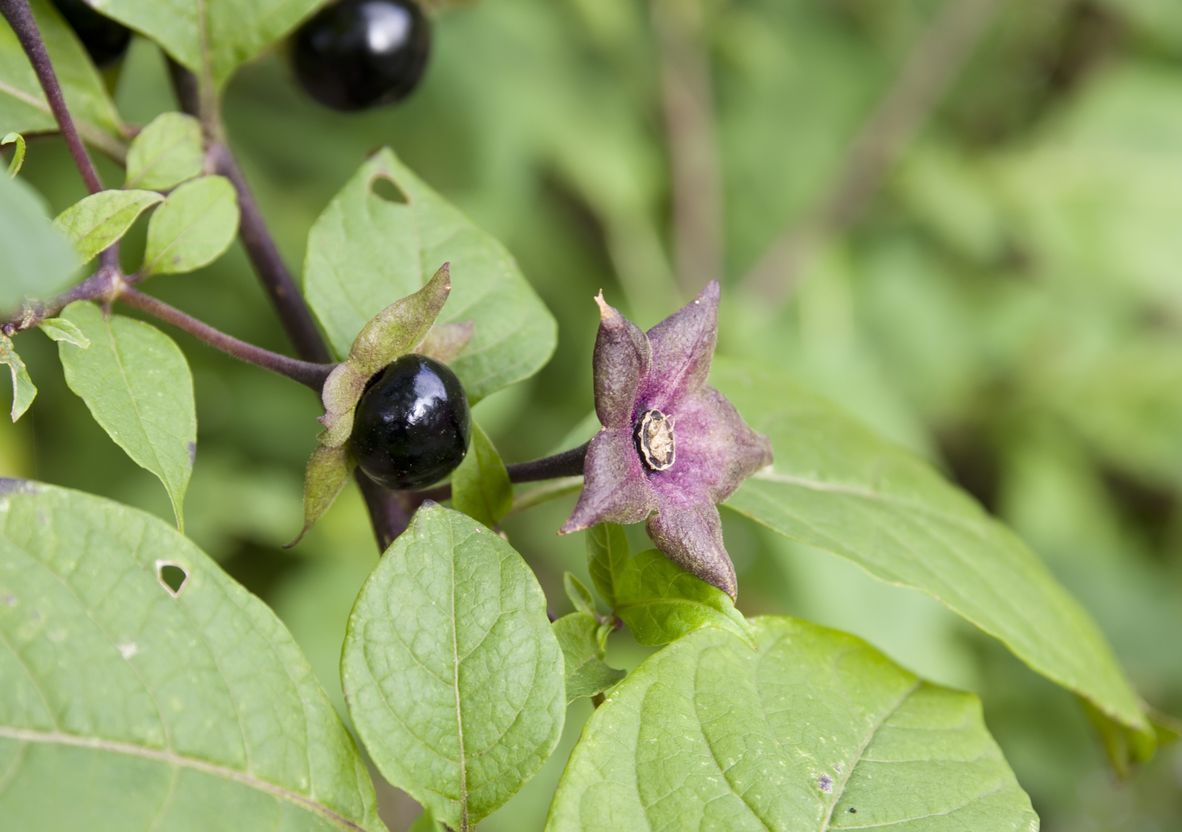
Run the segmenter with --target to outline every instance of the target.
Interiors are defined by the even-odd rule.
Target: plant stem
[[[581,477],[589,442],[563,452],[551,456],[505,466],[511,483],[522,483],[570,477]],[[417,505],[427,500],[442,501],[451,498],[451,484],[446,484],[430,489],[416,492],[411,495]]]
[[[179,104],[184,111],[201,118],[209,142],[208,159],[215,172],[225,175],[236,188],[240,210],[239,236],[255,271],[299,357],[307,361],[322,364],[330,360],[330,351],[281,256],[243,174],[224,138],[224,131],[216,113],[202,106],[201,86],[194,75],[170,60],[170,74]],[[379,548],[383,551],[408,526],[411,511],[402,495],[379,486],[358,472],[356,479],[364,498]]]
[[[922,35],[894,81],[849,146],[838,173],[829,188],[800,221],[785,230],[743,280],[768,300],[778,302],[790,293],[829,237],[853,224],[928,115],[937,104],[987,28],[1001,0],[946,0],[936,19]]]
[[[269,351],[226,334],[164,302],[128,287],[120,293],[118,299],[128,305],[187,332],[210,346],[247,363],[253,364],[298,382],[318,392],[322,389],[325,380],[335,365],[306,362]]]
[[[209,149],[209,159],[215,171],[227,177],[236,189],[241,213],[240,238],[257,275],[265,288],[288,336],[299,355],[306,360],[322,363],[330,361],[330,354],[313,318],[266,225],[259,208],[241,170],[226,144],[215,142]]]
[[[95,193],[103,190],[102,182],[84,145],[66,105],[63,93],[42,38],[39,28],[26,0],[0,0],[0,12],[7,19],[31,63],[55,119],[78,169],[90,192]]]

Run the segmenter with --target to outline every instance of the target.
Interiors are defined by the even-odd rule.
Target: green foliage
[[[47,337],[56,342],[64,342],[83,349],[89,348],[90,341],[77,325],[64,318],[57,317],[44,319],[37,326]]]
[[[200,549],[161,521],[138,511],[81,493],[23,481],[2,480],[0,506],[0,664],[6,684],[0,687],[0,762],[7,774],[3,802],[5,824],[15,828],[121,830],[148,828],[209,829],[227,825],[290,830],[382,829],[367,772],[345,730],[292,638],[268,607],[232,580]]]
[[[512,504],[512,487],[504,464],[488,436],[473,419],[471,426],[471,445],[464,460],[452,475],[452,503],[453,507],[491,528],[495,528],[508,512]]]
[[[139,190],[107,190],[87,196],[64,211],[54,220],[54,225],[69,238],[82,262],[88,262],[103,250],[120,239],[143,212],[164,199],[161,195],[153,191]]]
[[[514,795],[552,753],[561,732],[564,714],[562,653],[545,613],[545,599],[532,572],[512,547],[482,525],[464,515],[439,506],[422,506],[408,530],[393,543],[362,589],[350,617],[341,666],[342,680],[353,722],[382,775],[426,805],[437,818],[455,829],[467,830]]]
[[[205,176],[176,187],[154,213],[149,223],[146,251],[142,270],[145,275],[190,272],[207,265],[217,259],[229,247],[237,231],[239,216],[236,191],[228,180],[220,176]]]
[[[731,508],[791,538],[846,557],[881,579],[925,591],[1004,644],[1035,670],[1085,698],[1131,732],[1146,736],[1149,727],[1140,704],[1097,626],[1017,537],[986,515],[976,503],[941,479],[927,464],[869,432],[827,404],[796,389],[780,375],[720,362],[712,377],[753,425],[771,438],[777,459],[770,469],[758,473],[727,502]]]
[[[123,126],[99,74],[76,37],[48,0],[31,0],[31,5],[70,111],[83,138],[88,142],[115,156],[122,155]],[[57,130],[56,124],[32,67],[7,21],[0,21],[0,128],[5,132],[34,133]]]
[[[204,83],[216,88],[222,87],[239,65],[252,58],[282,37],[320,4],[322,0],[203,0],[199,3],[168,4],[152,0],[105,0],[102,7],[103,13],[152,38],[175,59],[198,76]]]
[[[558,619],[553,625],[554,632],[564,656],[565,668],[565,693],[568,704],[578,699],[597,695],[613,686],[625,677],[625,671],[609,666],[604,660],[604,651],[599,639],[600,621],[594,616],[585,612],[575,612]]]
[[[982,721],[976,697],[927,684],[855,638],[792,619],[763,617],[751,623],[757,647],[718,628],[696,631],[649,658],[612,691],[587,724],[560,783],[546,828],[556,830],[685,829],[703,826],[733,830],[827,830],[880,827],[932,832],[971,829],[975,832],[1037,830],[1038,819]]]
[[[200,123],[195,117],[180,113],[169,112],[159,115],[141,131],[130,144],[127,155],[125,187],[159,190],[170,189],[203,173],[205,157]]]
[[[25,139],[22,135],[16,132],[10,132],[0,137],[0,146],[11,144],[13,145],[13,154],[8,166],[8,172],[11,177],[17,176],[24,162],[27,148]]]
[[[66,342],[59,343],[59,355],[68,385],[85,403],[96,421],[132,460],[158,477],[167,491],[179,526],[183,527],[183,502],[196,454],[196,419],[192,377],[184,356],[171,338],[148,324],[118,315],[107,316],[93,303],[75,301],[60,316],[75,327],[91,344],[86,350]]]
[[[0,176],[0,310],[11,314],[27,297],[51,297],[69,283],[78,268],[78,259],[65,236],[52,225],[42,198],[24,182]]]
[[[370,158],[318,218],[309,235],[303,282],[308,299],[337,354],[345,354],[360,328],[389,302],[417,290],[440,263],[450,262],[453,290],[441,321],[474,321],[472,341],[452,365],[473,402],[534,373],[549,357],[555,346],[555,324],[502,244],[475,226],[413,174],[386,148]]]
[[[26,365],[15,349],[11,339],[4,335],[0,335],[0,364],[8,366],[10,373],[12,385],[12,403],[10,413],[11,421],[16,422],[30,407],[37,394],[37,389],[28,373]]]

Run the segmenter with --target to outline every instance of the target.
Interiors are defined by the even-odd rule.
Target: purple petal
[[[601,319],[593,355],[595,407],[601,424],[606,428],[620,429],[630,427],[639,386],[643,377],[649,372],[651,352],[648,340],[641,330],[604,301],[601,293],[596,299],[600,309]]]
[[[674,505],[684,505],[707,501],[718,504],[730,496],[747,477],[772,462],[772,448],[767,438],[754,432],[743,420],[732,404],[718,391],[711,387],[703,387],[676,404],[671,414],[676,444],[676,461],[673,467],[652,476],[651,482],[663,502]]]
[[[649,483],[634,447],[630,430],[601,430],[591,441],[584,464],[584,486],[574,511],[558,533],[565,534],[583,529],[602,522],[628,524],[640,522],[656,510],[657,502],[656,496]]]
[[[641,387],[639,400],[645,408],[666,411],[680,398],[697,390],[706,382],[717,338],[717,316],[720,290],[717,281],[712,281],[696,299],[648,331],[647,335],[652,349],[652,370]]]
[[[712,503],[704,502],[687,508],[661,507],[660,512],[648,519],[647,528],[650,537],[662,552],[688,572],[726,592],[733,599],[737,597],[737,582],[733,566],[723,542],[720,517],[717,509]]]

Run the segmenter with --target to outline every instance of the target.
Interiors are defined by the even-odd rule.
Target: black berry
[[[430,25],[419,6],[411,0],[339,0],[306,21],[294,35],[293,66],[300,84],[316,100],[333,109],[344,111],[359,110],[402,100],[416,88],[424,71],[430,51],[431,37]]]
[[[119,23],[97,12],[82,0],[53,0],[54,5],[67,23],[74,31],[96,65],[105,66],[115,61],[124,54],[130,42],[131,34],[130,30]]]
[[[466,455],[470,434],[470,414],[464,391],[456,375],[446,366],[426,356],[408,354],[397,359],[371,381],[356,409],[350,442],[352,451],[361,469],[373,480],[392,489],[416,489],[431,485],[455,469]]]

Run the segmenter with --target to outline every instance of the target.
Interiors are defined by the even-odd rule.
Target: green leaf
[[[174,341],[156,328],[140,321],[116,315],[106,317],[94,303],[74,302],[62,312],[61,318],[75,326],[92,345],[84,351],[63,343],[59,345],[59,354],[68,387],[84,401],[96,421],[133,461],[158,476],[168,493],[179,526],[183,527],[182,503],[191,473],[196,446],[196,421],[192,379],[188,364]]]
[[[589,574],[597,590],[608,606],[614,609],[616,602],[616,578],[630,558],[630,550],[624,528],[616,524],[605,523],[592,527],[586,536]]]
[[[207,176],[186,183],[175,189],[155,212],[149,222],[143,274],[181,273],[193,271],[214,261],[229,247],[237,232],[239,215],[236,193],[230,181],[220,176]]]
[[[453,367],[473,401],[536,372],[552,354],[556,337],[554,321],[501,244],[474,225],[409,171],[389,149],[382,150],[367,161],[321,215],[310,232],[303,288],[336,353],[345,355],[357,332],[385,305],[418,289],[439,263],[450,261],[453,291],[440,321],[473,321],[472,339]],[[391,187],[397,191],[397,199],[382,195]]]
[[[201,124],[196,118],[182,113],[168,112],[157,117],[136,136],[128,149],[125,187],[158,190],[167,190],[202,174],[204,165],[204,152]]]
[[[14,132],[9,132],[0,138],[0,146],[8,144],[13,144],[14,146],[12,159],[9,161],[8,172],[12,178],[18,175],[24,163],[27,148],[25,139],[21,134]]]
[[[590,590],[576,575],[568,571],[563,574],[563,582],[565,594],[575,610],[592,616],[596,615],[595,602]]]
[[[507,470],[493,443],[474,419],[471,423],[471,444],[465,457],[452,476],[452,506],[490,528],[495,528],[508,512],[512,504],[512,487]]]
[[[429,808],[424,810],[408,829],[407,832],[442,832],[442,828],[435,820]]]
[[[116,158],[121,158],[124,151],[122,136],[124,128],[101,78],[78,39],[48,0],[31,0],[30,4],[72,116],[82,139]],[[6,132],[32,133],[56,131],[57,125],[36,76],[13,31],[6,21],[0,21],[0,124]]]
[[[700,630],[653,655],[614,688],[586,725],[557,790],[547,826],[549,830],[693,829],[768,830],[783,832],[889,828],[905,832],[1032,832],[1038,828],[1037,816],[984,725],[977,697],[925,683],[854,637],[793,619],[768,618],[752,621],[757,647],[718,629]]]
[[[924,591],[1003,643],[1034,670],[1087,699],[1109,717],[1141,735],[1150,731],[1139,701],[1095,623],[1020,540],[917,457],[869,432],[832,406],[797,389],[780,374],[754,371],[719,359],[712,378],[754,428],[770,437],[775,451],[774,466],[753,476],[727,503],[729,507],[790,538],[845,557],[882,580]]]
[[[546,614],[545,599],[531,570],[509,543],[463,514],[429,503],[418,510],[408,530],[393,543],[363,587],[351,615],[342,658],[342,679],[353,722],[378,768],[388,780],[431,809],[437,819],[457,830],[466,831],[517,792],[551,754],[560,736],[565,711],[562,655]]]
[[[56,342],[63,342],[71,344],[82,349],[87,349],[90,345],[90,341],[74,323],[59,317],[43,319],[38,324],[38,328],[52,340]]]
[[[665,644],[703,627],[718,627],[727,629],[743,638],[749,638],[747,622],[726,593],[686,572],[657,550],[646,550],[625,561],[614,577],[615,593],[615,613],[628,627],[638,642],[649,645]]]
[[[23,181],[2,176],[0,180],[0,313],[6,315],[15,311],[26,298],[49,299],[70,283],[80,263],[70,243],[52,223],[43,199]]]
[[[207,84],[219,89],[240,65],[283,38],[325,0],[202,0],[198,2],[161,2],[157,0],[103,0],[103,13],[150,37],[181,64],[198,75]]]
[[[30,407],[37,394],[37,389],[27,371],[26,365],[16,351],[10,338],[0,334],[0,365],[5,365],[9,367],[12,382],[12,404],[10,413],[12,422],[16,422]]]
[[[304,524],[300,532],[286,547],[290,547],[298,543],[311,528],[331,506],[347,483],[353,468],[347,447],[342,445],[337,447],[318,446],[313,452],[306,467],[304,493]]]
[[[580,698],[594,696],[608,689],[626,676],[625,671],[608,666],[603,658],[603,651],[598,641],[597,634],[600,624],[595,616],[582,612],[567,614],[553,623],[553,629],[564,656],[566,700],[568,704]]]
[[[82,262],[88,262],[100,252],[121,238],[143,212],[164,199],[160,194],[145,190],[107,190],[87,196],[64,211],[54,221],[54,225],[71,240]]]
[[[0,480],[0,707],[0,769],[6,772],[0,808],[6,828],[107,830],[188,829],[381,830],[372,784],[352,741],[289,633],[267,606],[228,577],[207,555],[163,522],[140,511],[77,492],[15,480]]]

